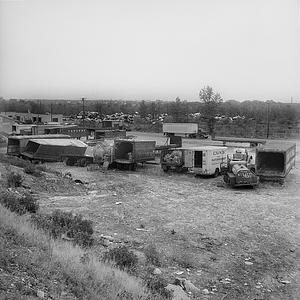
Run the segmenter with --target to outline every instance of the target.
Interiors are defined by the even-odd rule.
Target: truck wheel
[[[168,172],[169,171],[169,167],[164,165],[163,164],[162,168],[164,172]]]
[[[87,160],[84,158],[81,159],[79,165],[80,163],[80,167],[86,167],[87,165]]]
[[[177,167],[176,170],[176,172],[181,173],[183,172],[183,168],[181,167]]]
[[[75,162],[74,159],[70,158],[67,158],[66,161],[66,165],[69,166],[74,166]]]
[[[218,177],[220,173],[219,169],[218,167],[215,171],[214,175],[212,176],[217,177]]]

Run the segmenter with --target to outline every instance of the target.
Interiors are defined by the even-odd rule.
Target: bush
[[[55,210],[51,215],[43,215],[39,214],[32,217],[32,221],[37,227],[42,229],[48,232],[54,238],[60,238],[64,235],[78,245],[86,247],[92,245],[93,241],[92,235],[93,235],[92,221],[83,219],[81,215],[75,215],[74,217],[72,213],[64,212],[59,210]]]
[[[147,260],[147,262],[159,267],[161,266],[161,262],[160,255],[155,246],[153,245],[148,245],[144,250],[145,255]]]
[[[27,212],[32,213],[36,213],[39,207],[37,201],[33,197],[33,196],[29,194],[25,194],[21,196],[15,194],[11,192],[4,192],[1,197],[1,203],[6,207],[12,211],[17,213],[21,215],[27,213]]]
[[[39,169],[34,165],[31,164],[29,165],[28,166],[24,168],[24,172],[31,175],[38,177],[40,177],[42,174],[40,169]]]
[[[166,299],[171,299],[172,297],[172,293],[164,288],[168,285],[168,282],[160,275],[153,275],[149,273],[148,273],[143,280],[148,288],[154,293],[162,296]]]
[[[128,269],[129,271],[133,271],[136,269],[138,262],[138,258],[133,252],[128,250],[129,249],[125,246],[121,246],[121,247],[111,249],[106,254],[105,252],[104,259],[107,260],[113,260],[120,269],[125,270],[123,269]]]
[[[7,177],[7,186],[10,187],[20,187],[23,181],[23,179],[21,175],[17,173],[13,172],[10,172]]]

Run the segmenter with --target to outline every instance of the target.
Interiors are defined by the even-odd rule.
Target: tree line
[[[223,101],[220,95],[213,91],[212,87],[204,87],[199,93],[199,101],[189,102],[178,97],[172,101],[162,101],[164,100],[148,101],[144,100],[140,101],[108,100],[88,100],[84,101],[84,109],[82,100],[42,100],[12,99],[8,100],[0,99],[0,111],[9,111],[39,113],[53,113],[51,114],[61,113],[67,116],[74,116],[84,110],[97,112],[101,115],[109,115],[121,112],[125,114],[139,114],[142,119],[150,116],[153,121],[163,114],[168,115],[168,121],[177,122],[189,122],[196,121],[201,119],[206,121],[209,129],[213,130],[216,121],[216,117],[234,117],[239,116],[254,120],[258,123],[265,122],[268,114],[269,121],[280,124],[295,125],[300,118],[300,104],[293,104],[270,101],[263,102],[254,100],[241,102],[233,100]]]

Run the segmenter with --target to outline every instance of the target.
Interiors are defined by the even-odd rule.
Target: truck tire
[[[169,166],[163,165],[162,168],[164,172],[168,172],[169,170]]]
[[[213,176],[216,177],[218,177],[220,173],[219,167],[218,169],[217,167]]]
[[[68,157],[66,160],[66,165],[69,166],[74,166],[75,162],[76,161],[72,158]]]

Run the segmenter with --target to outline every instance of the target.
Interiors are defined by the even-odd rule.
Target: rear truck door
[[[193,150],[183,150],[184,152],[184,167],[187,168],[192,168],[194,165],[194,159]]]
[[[202,172],[203,174],[207,174],[211,173],[211,152],[206,150],[207,151],[203,151],[203,155]]]

